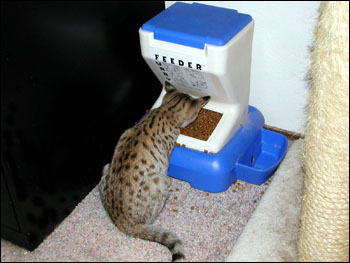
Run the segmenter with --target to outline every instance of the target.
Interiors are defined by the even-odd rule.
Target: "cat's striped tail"
[[[181,241],[176,234],[156,226],[144,224],[138,224],[133,226],[133,236],[146,240],[157,242],[165,246],[169,249],[172,254],[172,262],[181,261],[185,259],[183,246]]]

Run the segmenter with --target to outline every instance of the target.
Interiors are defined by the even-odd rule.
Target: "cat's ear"
[[[164,86],[167,93],[171,92],[171,91],[175,90],[175,87],[170,84],[170,83],[166,81],[165,84],[165,86]]]
[[[194,101],[196,105],[197,105],[201,108],[205,106],[209,101],[211,97],[209,96],[204,96],[206,97],[201,97],[197,99]]]

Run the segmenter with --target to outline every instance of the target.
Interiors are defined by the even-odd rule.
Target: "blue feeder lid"
[[[218,46],[223,46],[245,27],[249,23],[253,20],[250,15],[238,13],[237,10],[230,9],[195,3],[189,4],[177,2],[151,19],[142,26],[142,30],[154,32],[154,39],[156,39],[183,45],[197,48],[204,49],[205,43]]]

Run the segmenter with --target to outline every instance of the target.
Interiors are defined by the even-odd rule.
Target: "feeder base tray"
[[[254,107],[249,106],[248,119],[239,129],[227,144],[217,153],[212,154],[191,149],[179,146],[175,146],[170,158],[170,165],[168,171],[168,175],[174,178],[189,182],[193,188],[213,193],[222,192],[231,186],[237,179],[255,184],[261,184],[268,180],[279,164],[286,153],[288,144],[287,138],[283,135],[263,128],[265,120],[260,111]]]

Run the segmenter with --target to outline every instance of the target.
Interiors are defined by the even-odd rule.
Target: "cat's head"
[[[164,96],[162,102],[162,106],[165,105],[172,111],[174,112],[180,124],[181,128],[185,127],[191,123],[197,118],[200,111],[208,102],[210,98],[210,96],[201,97],[196,99],[187,94],[179,92],[176,88],[171,85],[170,83],[166,82],[165,85],[166,94]]]

